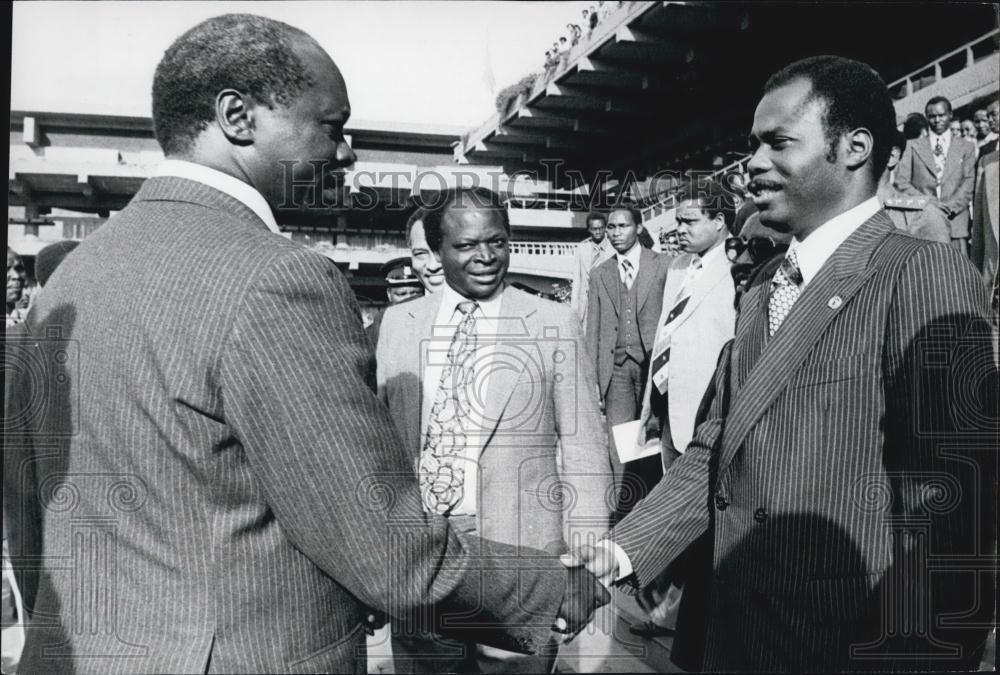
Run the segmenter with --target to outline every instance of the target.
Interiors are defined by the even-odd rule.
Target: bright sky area
[[[476,127],[494,112],[494,94],[488,87],[487,67],[491,67],[497,90],[544,66],[544,52],[560,35],[567,34],[566,23],[580,21],[581,10],[597,2],[382,2],[16,2],[13,11],[11,109],[19,110],[150,116],[150,87],[156,65],[169,44],[187,29],[209,17],[232,12],[250,12],[276,18],[309,32],[332,56],[347,80],[355,120],[467,128]]]

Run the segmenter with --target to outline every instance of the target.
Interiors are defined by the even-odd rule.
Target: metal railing
[[[894,100],[900,100],[944,78],[955,74],[1000,51],[1000,29],[995,29],[944,55],[888,85],[889,90]],[[964,54],[964,59],[955,58]],[[955,69],[951,69],[956,64],[960,66]]]
[[[676,206],[677,200],[676,195],[683,186],[676,186],[658,197],[656,201],[641,209],[642,220],[645,222]],[[746,166],[752,156],[748,154],[744,157],[711,173],[704,177],[698,176],[694,178],[698,180],[717,180],[726,175],[737,171],[742,173],[746,171]]]

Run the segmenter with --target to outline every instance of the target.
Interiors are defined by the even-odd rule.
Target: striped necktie
[[[702,262],[700,257],[696,257],[692,262],[677,294],[677,299],[657,333],[652,354],[651,365],[652,381],[661,394],[667,394],[668,366],[670,354],[671,335],[676,327],[676,319],[682,315],[690,300],[690,287],[699,274],[702,268]]]
[[[476,347],[476,331],[474,310],[479,306],[475,301],[466,301],[458,304],[457,308],[463,316],[454,333],[447,355],[447,364],[442,371],[430,416],[424,446],[418,461],[418,475],[422,499],[425,509],[431,513],[446,514],[462,501],[464,494],[464,470],[460,462],[456,462],[466,448],[469,405],[468,394],[473,378],[473,357]]]
[[[623,280],[626,288],[631,289],[634,277],[633,278],[632,263],[626,258],[621,259],[621,268],[623,272]]]

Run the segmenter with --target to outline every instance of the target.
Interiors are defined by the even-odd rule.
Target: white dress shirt
[[[788,252],[796,250],[803,281],[801,285],[802,290],[813,279],[828,259],[846,239],[881,208],[877,197],[873,197],[829,220],[815,230],[801,241],[793,239]],[[625,578],[632,573],[632,564],[624,550],[616,543],[607,538],[598,543],[612,551],[618,565],[617,581]],[[714,253],[714,248],[706,256]]]
[[[631,248],[625,253],[616,253],[616,259],[618,267],[619,275],[621,282],[625,284],[625,272],[622,263],[622,261],[627,259],[631,265],[631,274],[633,284],[638,274],[641,255],[641,245],[636,241]]]
[[[463,499],[451,510],[451,515],[473,515],[477,513],[479,456],[489,432],[485,425],[484,415],[496,339],[503,286],[491,298],[475,301],[479,304],[473,314],[476,318],[475,329],[477,337],[475,354],[472,358],[474,371],[473,388],[468,394],[471,409],[467,419],[463,419],[463,427],[466,431],[467,446],[461,456],[461,465],[464,470],[464,484]],[[426,438],[428,423],[440,382],[441,374],[447,362],[447,352],[457,328],[464,316],[458,309],[458,304],[470,301],[445,283],[441,292],[441,302],[432,331],[432,340],[427,350],[421,350],[426,356],[422,385],[423,402],[422,406],[421,451]]]
[[[160,177],[180,177],[198,182],[220,191],[239,201],[248,207],[262,220],[269,230],[277,234],[282,234],[271,209],[264,197],[252,186],[232,176],[206,166],[178,159],[167,159],[159,164],[153,175]]]
[[[939,140],[940,140],[943,150],[943,157],[947,157],[952,139],[951,129],[947,129],[943,134],[938,135],[933,132],[929,132],[929,140],[931,149],[933,154]]]
[[[787,253],[795,251],[799,267],[803,280],[799,290],[804,289],[820,270],[823,265],[842,243],[864,223],[878,212],[881,207],[877,197],[873,197],[836,216],[817,228],[801,241],[793,239]]]

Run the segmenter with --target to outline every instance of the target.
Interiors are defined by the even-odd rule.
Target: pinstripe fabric
[[[647,584],[705,530],[712,532],[714,573],[705,668],[713,670],[812,670],[975,667],[975,647],[985,636],[992,588],[989,574],[995,512],[990,486],[996,475],[997,381],[991,360],[986,297],[971,265],[949,247],[917,240],[894,230],[885,212],[877,214],[843,243],[801,295],[774,338],[767,337],[767,290],[778,261],[745,294],[727,364],[716,372],[717,398],[686,454],[675,463],[654,492],[611,533],[632,560],[638,586]],[[954,612],[949,626],[939,623]]]
[[[410,463],[386,411],[374,395],[374,362],[349,285],[328,260],[268,231],[246,206],[206,186],[180,178],[151,178],[128,207],[80,245],[52,277],[27,320],[34,341],[14,355],[24,364],[12,388],[34,405],[34,417],[18,429],[6,429],[5,483],[15,485],[21,532],[42,532],[42,539],[21,552],[46,556],[22,663],[23,672],[364,672],[362,603],[395,614],[413,611],[461,612],[482,625],[514,624],[505,631],[468,628],[479,641],[528,651],[546,642],[566,577],[558,561],[516,556],[515,548],[468,540],[449,531],[445,520],[424,515]],[[41,519],[30,520],[33,496],[41,500]],[[545,573],[518,573],[529,567]]]

